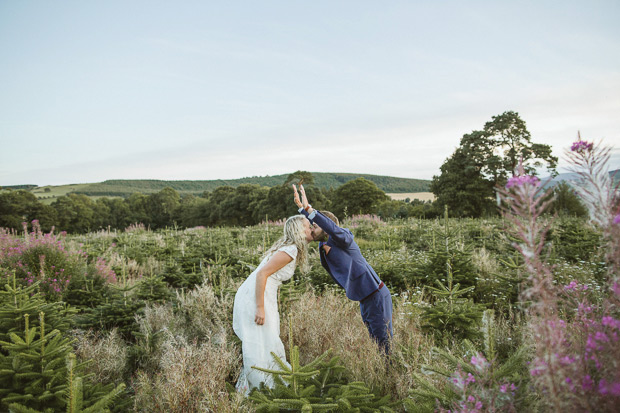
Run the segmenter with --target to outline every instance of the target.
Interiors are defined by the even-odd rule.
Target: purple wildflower
[[[571,151],[575,152],[582,153],[585,151],[591,151],[593,147],[593,144],[582,140],[581,140],[574,142],[571,147]]]
[[[603,332],[599,332],[601,331],[595,333],[595,339],[600,342],[609,342],[609,339],[607,335]]]
[[[509,189],[513,187],[519,187],[523,186],[527,184],[534,186],[540,185],[540,180],[536,176],[524,175],[519,176],[514,176],[508,179],[506,186],[506,189]]]
[[[620,329],[620,321],[615,319],[614,318],[609,316],[606,316],[602,318],[601,323],[602,325],[611,327],[616,329]]]
[[[574,290],[578,285],[578,283],[574,281],[571,281],[569,284],[564,287],[565,290],[570,291]]]

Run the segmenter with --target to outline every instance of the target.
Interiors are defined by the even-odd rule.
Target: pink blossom
[[[602,317],[601,323],[603,326],[607,326],[611,327],[615,329],[620,329],[620,320],[617,320],[612,317],[608,316],[604,316],[606,317]]]
[[[520,187],[528,184],[535,187],[540,185],[540,180],[536,176],[524,175],[519,176],[514,176],[508,179],[506,186],[506,190],[516,186]]]
[[[570,291],[574,290],[577,286],[578,285],[577,282],[573,281],[572,280],[569,284],[564,287],[564,289]]]
[[[595,337],[596,340],[600,342],[609,342],[609,340],[608,336],[604,333],[599,331],[600,332],[596,332]]]
[[[566,356],[562,358],[561,361],[563,364],[567,365],[571,364],[575,362],[575,358],[571,356]]]
[[[582,153],[585,151],[591,151],[593,147],[593,144],[582,140],[581,140],[574,142],[571,147],[571,151],[575,152]]]

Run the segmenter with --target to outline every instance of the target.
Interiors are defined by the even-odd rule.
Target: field
[[[609,287],[611,266],[606,263],[603,234],[584,220],[566,218],[553,221],[547,240],[549,271],[558,319],[541,321],[531,300],[551,305],[542,298],[522,295],[537,285],[511,242],[508,219],[459,219],[382,221],[372,216],[357,216],[344,222],[354,233],[362,252],[394,295],[394,332],[389,368],[363,326],[357,303],[347,300],[320,265],[315,245],[310,256],[314,265],[308,274],[298,273],[280,288],[281,335],[289,358],[297,345],[301,367],[312,362],[329,350],[329,356],[317,367],[329,389],[354,406],[382,406],[397,411],[433,411],[439,408],[465,411],[554,411],[560,405],[564,411],[583,411],[585,401],[601,411],[613,411],[616,390],[600,393],[598,387],[619,381],[617,336],[618,298]],[[83,380],[84,403],[109,397],[114,411],[166,412],[220,411],[254,411],[282,396],[258,391],[249,400],[231,390],[241,369],[241,345],[231,329],[233,293],[260,259],[262,252],[281,235],[282,226],[269,224],[250,227],[173,229],[151,232],[138,225],[122,231],[104,231],[83,235],[60,236],[38,233],[35,223],[32,234],[1,235],[0,273],[6,285],[0,315],[7,330],[21,335],[26,327],[11,314],[30,314],[31,327],[40,327],[38,310],[46,307],[49,329],[55,328],[67,339],[65,347],[47,358],[77,356],[77,362],[90,362],[88,369],[75,369],[73,376],[93,374]],[[576,337],[565,330],[558,342],[540,338],[541,329],[551,321],[578,328]],[[38,408],[46,404],[20,399],[25,390],[6,378],[7,368],[0,382],[13,388],[14,399]],[[565,357],[551,374],[544,368],[546,347]],[[578,347],[597,332],[608,338],[589,350]],[[576,392],[565,381],[593,379],[595,392],[581,385]],[[6,367],[15,353],[3,344],[2,361]],[[595,356],[598,362],[584,360],[578,370],[572,361],[584,355]],[[553,398],[548,397],[550,377],[560,384]],[[62,301],[71,305],[76,314],[48,304]],[[583,315],[591,320],[587,331],[578,330]],[[312,391],[310,380],[299,379],[298,388]],[[591,309],[580,316],[575,300]],[[327,393],[315,400],[328,404]],[[0,341],[14,341],[3,332]],[[549,217],[539,217],[540,222],[549,223]],[[358,383],[354,390],[346,383]]]
[[[435,197],[433,193],[429,192],[412,192],[410,193],[386,193],[390,198],[394,200],[405,200],[408,198],[413,201],[414,199],[426,202],[427,201],[434,201]]]
[[[69,185],[51,186],[47,186],[39,187],[35,188],[30,191],[44,204],[50,204],[60,196],[65,196],[71,193],[82,190],[91,184],[71,184]]]
[[[588,166],[581,175],[589,185],[575,191],[589,211],[589,219],[547,213],[552,199],[535,176],[510,177],[504,189],[499,189],[501,217],[482,219],[457,219],[447,216],[437,219],[406,218],[384,221],[375,215],[354,215],[343,220],[341,225],[351,230],[362,253],[392,293],[394,334],[388,355],[381,352],[362,324],[358,303],[349,300],[321,266],[316,245],[310,247],[311,270],[296,275],[279,288],[280,331],[289,364],[280,359],[269,373],[275,385],[254,388],[248,397],[234,389],[242,367],[242,344],[231,329],[235,291],[261,260],[262,255],[283,233],[282,220],[253,226],[169,228],[151,231],[138,222],[122,230],[105,230],[78,235],[43,233],[36,219],[22,232],[0,228],[0,404],[3,411],[28,412],[199,412],[279,411],[388,412],[616,412],[620,396],[620,215],[618,211],[618,188],[604,168],[595,167],[599,157],[587,142],[576,142],[574,159]]]

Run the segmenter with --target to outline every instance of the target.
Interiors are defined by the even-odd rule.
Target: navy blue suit
[[[392,335],[392,299],[388,289],[362,255],[353,235],[349,229],[339,227],[331,220],[316,210],[309,214],[303,208],[299,211],[308,218],[311,223],[315,223],[329,235],[327,242],[320,242],[319,247],[321,263],[337,284],[344,288],[346,294],[349,299],[360,302],[362,318],[369,331],[370,335],[376,340],[385,352],[389,352],[389,339]],[[324,245],[330,247],[329,254],[325,252]]]

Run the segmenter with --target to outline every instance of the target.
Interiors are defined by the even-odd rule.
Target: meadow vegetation
[[[298,273],[280,288],[281,335],[294,371],[273,372],[280,378],[275,389],[259,389],[246,399],[232,389],[241,370],[241,345],[232,331],[232,308],[235,290],[259,262],[262,254],[282,233],[282,221],[265,221],[257,225],[149,229],[144,223],[93,232],[68,234],[42,230],[37,220],[23,225],[22,230],[0,229],[0,403],[4,411],[214,412],[263,411],[491,411],[614,411],[620,399],[620,221],[617,191],[605,169],[609,151],[581,140],[570,154],[583,179],[582,202],[592,219],[547,214],[552,200],[536,179],[523,173],[510,179],[500,192],[502,216],[483,218],[451,218],[449,209],[429,220],[415,217],[383,219],[376,215],[348,215],[343,224],[352,230],[363,253],[393,294],[394,308],[392,355],[385,360],[363,327],[357,303],[348,300],[320,265],[316,248],[311,249],[312,269],[305,277]]]

